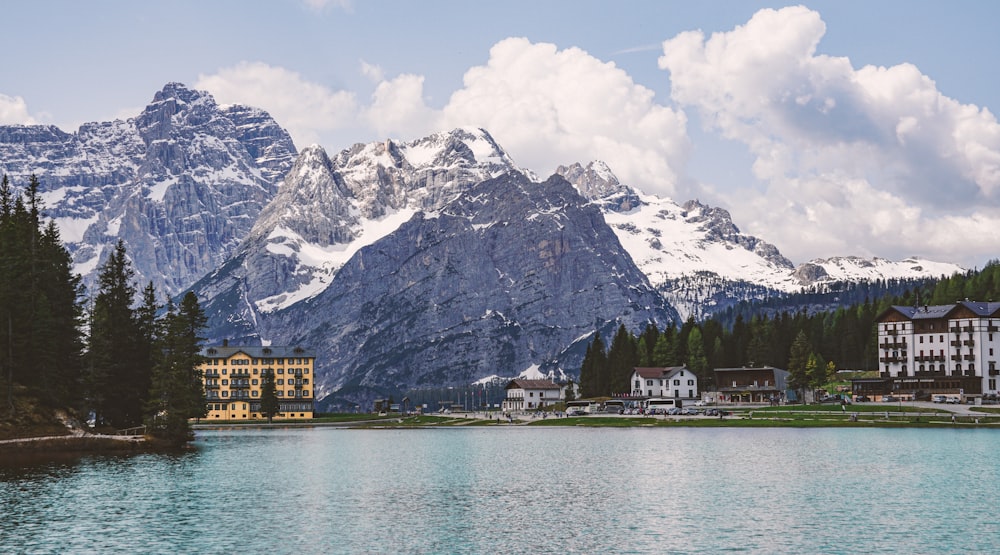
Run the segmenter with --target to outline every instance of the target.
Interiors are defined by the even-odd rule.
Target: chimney
[[[228,347],[228,339],[223,339],[222,346],[224,347]]]

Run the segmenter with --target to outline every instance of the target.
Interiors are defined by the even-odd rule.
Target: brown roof
[[[647,379],[658,379],[666,377],[673,372],[677,370],[683,369],[686,367],[681,366],[679,367],[635,367],[634,372],[639,375],[640,378]]]
[[[522,389],[561,389],[561,387],[550,380],[544,379],[514,379],[507,385],[505,389],[519,388]]]

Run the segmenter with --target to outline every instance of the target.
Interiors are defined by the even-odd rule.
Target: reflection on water
[[[715,553],[871,553],[996,552],[1000,522],[992,507],[1000,490],[1000,443],[992,430],[722,429],[576,429],[512,427],[485,429],[354,430],[328,428],[200,431],[194,452],[170,456],[90,457],[0,467],[0,552],[59,553],[79,552],[210,553],[262,551],[272,553]]]

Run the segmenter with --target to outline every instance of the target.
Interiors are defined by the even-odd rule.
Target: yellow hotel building
[[[260,412],[260,400],[262,384],[262,375],[269,371],[274,373],[277,396],[280,408],[274,419],[308,419],[313,417],[313,394],[315,354],[300,347],[254,346],[229,346],[225,342],[222,346],[206,347],[201,353],[205,360],[201,367],[205,389],[208,420],[243,420],[266,419]]]

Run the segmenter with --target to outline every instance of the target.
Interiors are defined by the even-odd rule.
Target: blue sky
[[[53,124],[71,132],[84,122],[134,117],[164,84],[175,80],[212,93],[220,103],[243,103],[264,108],[291,132],[299,148],[318,142],[329,151],[387,137],[409,140],[462,125],[486,127],[519,164],[545,176],[560,164],[604,159],[626,184],[682,202],[692,197],[729,209],[738,227],[773,243],[797,264],[813,258],[852,254],[897,259],[914,254],[976,267],[997,256],[1000,243],[1000,128],[992,111],[1000,109],[998,2],[845,1],[790,4],[764,2],[444,1],[280,0],[179,2],[21,2],[5,6],[4,40],[8,53],[0,61],[0,123]]]

